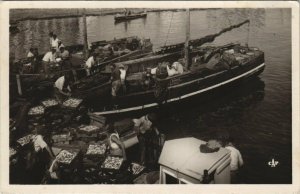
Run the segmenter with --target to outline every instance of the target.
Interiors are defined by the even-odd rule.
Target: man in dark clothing
[[[155,114],[148,114],[138,119],[133,119],[134,124],[134,128],[137,133],[138,138],[140,147],[140,163],[143,165],[147,164],[146,163],[146,159],[148,159],[148,163],[149,163],[153,162],[154,158],[153,154],[153,150],[151,150],[151,146],[153,149],[153,145],[154,134],[159,135],[159,131],[158,130],[155,126],[157,121],[157,118]],[[148,155],[148,158],[145,157]]]
[[[124,93],[125,92],[126,92],[125,80],[126,76],[126,71],[123,65],[122,64],[117,67],[116,66],[114,63],[111,67],[112,71],[111,78],[111,85],[112,83],[111,90],[112,100],[112,104],[116,104],[117,97],[121,87],[122,87]]]

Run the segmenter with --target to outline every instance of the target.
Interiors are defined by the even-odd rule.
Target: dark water
[[[163,119],[160,128],[167,135],[167,139],[171,139],[192,136],[206,140],[214,136],[217,131],[228,131],[235,139],[235,143],[242,153],[245,163],[244,169],[242,169],[242,183],[292,183],[291,148],[291,138],[292,134],[291,125],[291,9],[218,9],[220,10],[191,11],[191,37],[195,38],[217,32],[228,25],[237,23],[247,19],[251,21],[249,29],[247,25],[218,37],[213,44],[218,45],[237,41],[244,43],[248,40],[250,46],[255,46],[265,51],[266,70],[258,78],[221,92],[204,103],[198,103],[196,98],[190,103],[170,108]],[[107,40],[120,37],[135,35],[151,38],[155,48],[167,44],[185,41],[185,12],[157,12],[149,13],[147,19],[139,19],[124,23],[114,24],[113,16],[88,17],[88,38],[90,42],[98,40]],[[48,32],[53,30],[66,45],[82,43],[82,18],[67,18],[63,19],[57,19],[34,21],[25,21],[20,23],[21,33],[11,36],[10,45],[10,51],[18,58],[25,56],[28,49],[33,46],[39,48],[41,53],[48,49]],[[276,167],[272,168],[267,163],[273,159],[280,162]]]

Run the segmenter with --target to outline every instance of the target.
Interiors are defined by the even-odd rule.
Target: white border
[[[102,2],[88,1],[73,2],[69,1],[63,2],[36,2],[21,1],[19,2],[0,2],[0,23],[1,27],[0,36],[1,47],[0,58],[0,78],[1,88],[0,121],[1,127],[0,134],[1,138],[0,145],[3,150],[0,153],[1,163],[0,192],[3,193],[93,193],[170,193],[227,193],[247,193],[252,194],[280,193],[295,194],[300,192],[299,185],[300,181],[299,177],[300,173],[299,166],[300,166],[299,137],[299,5],[297,2],[281,1],[272,1],[264,2],[250,1],[252,2],[216,1],[211,2],[205,1],[198,2],[192,1],[187,2],[181,1],[158,2],[156,1],[132,2],[134,1],[125,2],[119,1],[115,2],[111,1]],[[90,8],[136,7],[151,8],[186,8],[190,7],[209,8],[292,8],[292,113],[292,117],[293,163],[293,184],[291,185],[211,185],[126,185],[73,185],[45,186],[41,185],[35,186],[23,185],[9,185],[8,182],[8,147],[8,108],[8,63],[9,49],[8,14],[9,8],[84,8]]]

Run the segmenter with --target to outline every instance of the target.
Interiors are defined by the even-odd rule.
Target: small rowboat
[[[138,14],[123,15],[116,15],[114,19],[115,19],[115,22],[121,22],[125,21],[139,18],[143,18],[147,17],[147,13],[136,13]]]

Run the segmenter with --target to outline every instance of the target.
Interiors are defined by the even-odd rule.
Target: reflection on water
[[[250,18],[250,26],[246,25],[218,37],[212,44],[219,45],[237,41],[244,44],[248,40],[250,46],[255,46],[265,51],[265,58],[266,68],[260,78],[228,91],[205,103],[195,101],[192,105],[186,104],[172,109],[163,120],[161,130],[166,133],[168,139],[189,136],[193,136],[204,139],[208,139],[216,132],[222,130],[228,131],[235,137],[237,145],[243,154],[245,161],[245,167],[243,171],[243,183],[291,183],[291,54],[291,9],[219,9],[215,10],[191,11],[191,39],[197,38],[217,32],[231,24],[235,24]],[[90,42],[101,40],[108,40],[128,36],[150,37],[155,48],[163,45],[181,42],[185,41],[185,12],[149,12],[146,19],[138,19],[116,24],[112,15],[105,16],[87,17],[88,38]],[[47,51],[49,44],[48,33],[51,31],[55,32],[65,45],[77,44],[82,42],[83,23],[81,18],[66,18],[62,19],[41,20],[20,22],[21,32],[10,37],[10,51],[18,58],[24,57],[28,49],[33,46],[38,47],[41,53]],[[276,159],[281,163],[275,168],[271,168],[266,164],[272,158]]]

